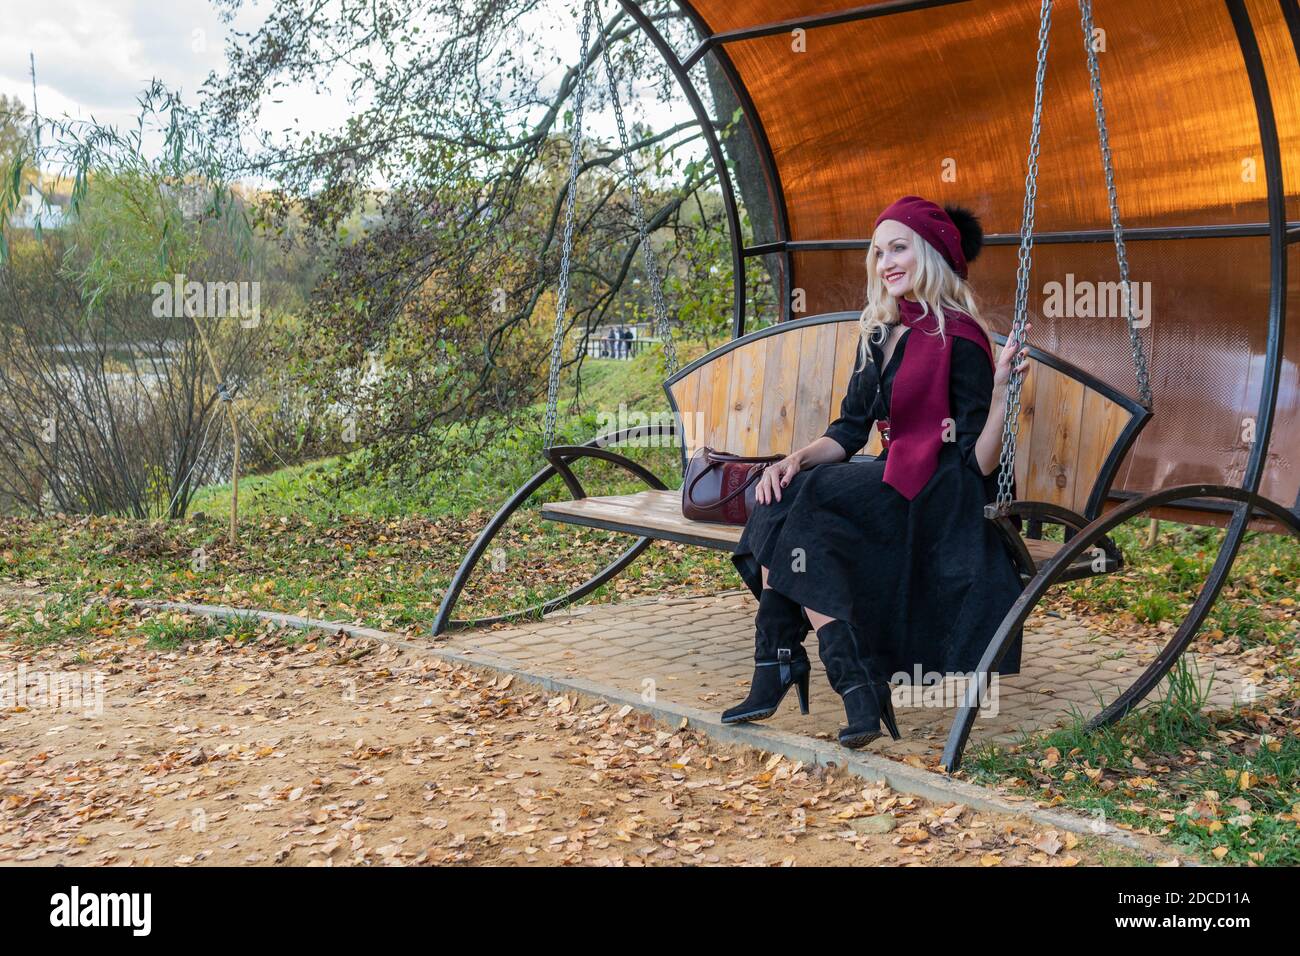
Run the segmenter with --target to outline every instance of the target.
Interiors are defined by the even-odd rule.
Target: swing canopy
[[[983,220],[987,246],[970,274],[989,326],[1002,335],[1012,330],[1041,5],[1033,0],[893,0],[853,4],[831,0],[695,0],[675,4],[696,27],[695,47],[664,39],[650,16],[659,5],[619,0],[663,53],[697,112],[718,127],[740,109],[739,131],[707,136],[723,174],[735,269],[734,335],[753,325],[862,308],[866,254],[875,215],[900,194],[967,206]],[[1130,275],[1133,312],[1146,348],[1155,413],[1116,472],[1110,504],[1170,485],[1256,485],[1258,493],[1300,514],[1300,6],[1282,0],[1094,0],[1094,44],[1105,86],[1105,111]],[[1123,303],[1079,12],[1072,0],[1055,2],[1044,88],[1029,299],[1030,341],[1127,395],[1138,396]],[[1233,506],[1206,500],[1151,511],[1152,516],[1226,525]],[[774,289],[765,300],[756,293],[770,275]]]

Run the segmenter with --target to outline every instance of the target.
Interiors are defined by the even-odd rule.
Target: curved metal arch
[[[1253,93],[1265,166],[1269,215],[1270,259],[1269,319],[1264,372],[1256,421],[1255,437],[1240,487],[1186,486],[1211,488],[1209,496],[1238,501],[1214,565],[1187,617],[1160,655],[1127,691],[1088,724],[1090,730],[1114,721],[1126,714],[1154,688],[1182,654],[1214,602],[1236,557],[1256,506],[1300,537],[1300,517],[1258,494],[1271,433],[1279,383],[1287,296],[1287,222],[1280,145],[1265,65],[1244,0],[1225,0],[1241,52]],[[1191,496],[1170,494],[1182,490],[1177,488],[1137,496],[1109,513],[1130,516],[1158,503],[1179,501]],[[945,750],[945,766],[949,757],[958,762],[973,716],[966,708],[959,714]],[[1107,520],[1103,524],[1106,530],[1125,519]],[[1028,593],[1037,590],[1034,604],[1046,587],[1032,587]],[[1096,520],[1080,536],[1093,533]],[[1055,570],[1055,562],[1043,571]]]
[[[979,706],[981,693],[988,685],[990,672],[995,671],[1012,639],[1049,587],[1056,584],[1077,557],[1121,523],[1154,507],[1194,497],[1218,497],[1240,502],[1238,514],[1257,508],[1274,517],[1300,539],[1300,519],[1283,507],[1251,490],[1228,486],[1194,484],[1152,492],[1129,501],[1094,520],[1074,535],[1044,566],[1012,606],[992,638],[976,670],[974,680],[968,688],[965,701],[954,718],[941,761],[950,773],[959,769],[962,755]],[[1227,549],[1227,540],[1185,619],[1160,654],[1123,694],[1087,724],[1090,730],[1112,722],[1126,714],[1154,688],[1183,653],[1219,594],[1238,549]]]
[[[996,504],[985,505],[985,514],[995,525],[1014,554],[1023,580],[1026,585],[1039,573],[1036,563],[1029,552],[1025,540],[1009,519],[1016,517],[1028,520],[1032,525],[1046,522],[1062,526],[1064,540],[1068,541],[1093,519],[1054,503],[1016,499],[1007,504],[1000,514]],[[1104,535],[1099,539],[1108,564],[1106,574],[1121,570],[1125,564],[1123,554],[1109,537]],[[1060,580],[1073,580],[1076,574],[1063,574]]]
[[[744,328],[745,286],[743,247],[739,212],[723,152],[714,130],[712,120],[680,59],[654,24],[634,0],[618,0],[620,5],[656,46],[690,104],[704,134],[722,189],[722,196],[732,250],[733,278],[733,330]]]
[[[697,51],[693,51],[688,58],[693,63],[711,53],[719,64],[739,101],[754,139],[755,149],[762,164],[773,201],[775,217],[773,224],[775,239],[782,247],[776,252],[782,257],[785,286],[781,291],[781,318],[788,321],[793,300],[793,291],[796,287],[794,261],[788,243],[790,236],[788,208],[783,187],[783,181],[777,170],[775,158],[765,126],[748,90],[724,45],[714,43],[708,26],[693,5],[685,0],[677,0],[678,5],[692,21],[703,39]],[[733,339],[745,334],[745,310],[742,302],[738,321],[733,326]],[[757,254],[754,247],[741,249],[742,258]]]
[[[487,617],[468,619],[452,619],[450,615],[471,575],[491,541],[514,513],[535,492],[558,474],[577,497],[586,497],[585,492],[568,466],[570,459],[581,456],[597,457],[619,465],[654,488],[664,490],[668,486],[638,463],[609,451],[603,447],[648,434],[671,435],[675,433],[672,425],[656,426],[634,426],[609,435],[598,436],[579,446],[554,446],[547,451],[548,464],[533,475],[511,495],[483,529],[467,552],[445,591],[436,617],[431,627],[431,636],[435,637],[447,631],[537,617],[566,606],[590,593],[623,570],[649,546],[653,539],[643,536],[613,561],[582,585],[555,599],[523,609]]]
[[[1251,449],[1241,487],[1258,491],[1271,434],[1279,385],[1286,314],[1288,228],[1280,142],[1266,70],[1252,22],[1243,0],[1225,0],[1237,37],[1254,97],[1262,151],[1265,165],[1269,215],[1270,273],[1269,322],[1264,371],[1256,423],[1256,437]],[[1234,528],[1241,512],[1239,508],[1234,515]]]

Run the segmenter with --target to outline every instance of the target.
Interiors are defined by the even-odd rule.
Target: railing
[[[629,360],[638,356],[645,350],[658,347],[660,340],[656,338],[639,338],[635,339],[589,339],[586,343],[586,357],[591,358],[601,358]]]

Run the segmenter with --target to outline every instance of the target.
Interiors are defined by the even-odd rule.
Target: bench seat
[[[731,551],[740,539],[743,528],[735,525],[688,520],[681,514],[681,491],[652,489],[630,494],[588,497],[544,504],[541,510],[542,518],[568,523],[633,534],[654,539]],[[1025,543],[1038,569],[1063,546],[1060,542],[1025,537]],[[1090,559],[1080,558],[1061,579],[1070,580],[1095,575]],[[1108,557],[1106,572],[1115,571],[1114,562]]]

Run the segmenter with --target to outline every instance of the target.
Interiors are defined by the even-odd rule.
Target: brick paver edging
[[[835,744],[750,723],[723,724],[715,714],[676,703],[646,703],[640,695],[577,678],[556,678],[526,671],[512,661],[483,652],[457,652],[411,641],[393,633],[358,625],[307,618],[298,615],[255,609],[137,599],[129,602],[135,606],[177,611],[220,619],[258,619],[304,630],[314,629],[377,641],[453,663],[506,673],[548,691],[570,691],[633,707],[673,727],[685,723],[719,741],[741,744],[808,764],[841,767],[869,781],[884,783],[896,791],[943,803],[961,803],[975,810],[1027,818],[1039,824],[1103,839],[1151,857],[1178,858],[1181,865],[1199,865],[1195,860],[1151,837],[1127,832],[1106,824],[1099,830],[1094,819],[1081,814],[1019,804],[986,787],[922,769],[872,753],[850,751]]]

